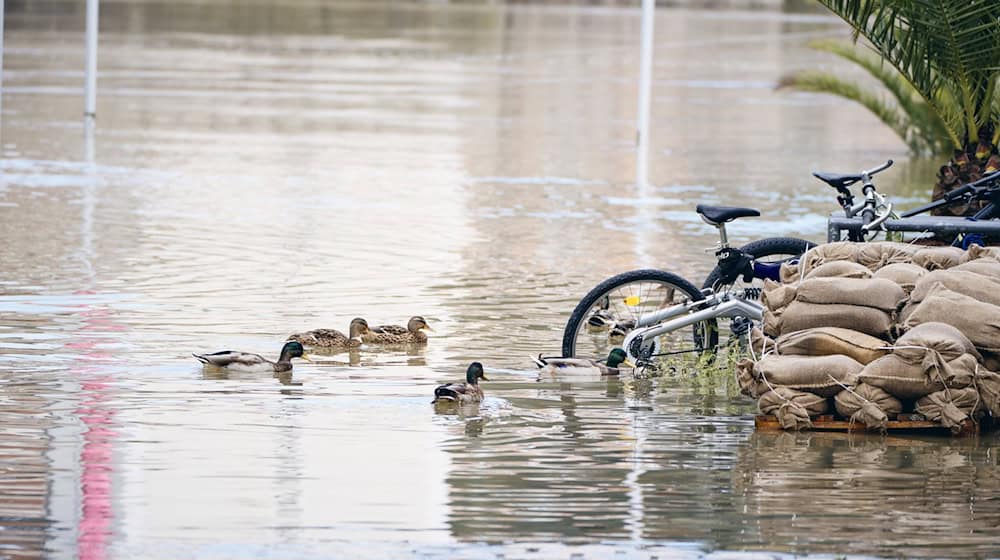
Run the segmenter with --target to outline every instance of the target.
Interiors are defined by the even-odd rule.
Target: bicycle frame
[[[631,360],[636,358],[629,349],[638,336],[643,340],[641,347],[644,352],[654,345],[654,337],[710,319],[721,317],[745,317],[756,320],[761,320],[763,316],[763,306],[756,302],[741,298],[729,292],[709,294],[705,299],[680,304],[652,313],[640,316],[637,321],[637,327],[626,336],[622,345]]]

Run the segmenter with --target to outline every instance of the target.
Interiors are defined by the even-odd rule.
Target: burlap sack
[[[812,424],[810,418],[826,413],[829,409],[828,399],[810,393],[798,391],[785,387],[776,387],[773,391],[766,392],[759,398],[758,405],[762,414],[770,414],[775,416],[783,428],[787,430],[799,430],[811,428]]]
[[[805,252],[800,259],[799,272],[802,278],[808,276],[809,272],[823,264],[834,261],[847,261],[856,262],[856,256],[861,244],[846,241],[823,244],[812,248]]]
[[[918,281],[911,295],[911,301],[919,303],[924,300],[931,288],[936,284],[940,284],[953,291],[993,305],[1000,305],[1000,279],[994,280],[990,277],[981,275],[967,270],[937,270],[927,274]]]
[[[983,258],[987,258],[1000,261],[1000,247],[990,246],[992,247],[983,247],[979,245],[971,245],[962,258],[961,263],[964,263]]]
[[[766,355],[756,363],[753,372],[753,378],[765,380],[772,386],[783,386],[827,397],[835,395],[846,385],[855,385],[857,376],[864,366],[851,358],[841,355],[815,357],[811,356],[788,356]]]
[[[908,318],[916,308],[919,304],[915,303],[909,300],[901,309],[898,313],[897,318],[897,322],[901,325],[905,324]]]
[[[749,346],[753,357],[759,359],[768,353],[774,353],[776,350],[774,339],[766,336],[760,327],[754,327],[750,330],[749,337]]]
[[[779,337],[774,343],[774,347],[778,355],[791,355],[824,356],[840,354],[850,357],[863,365],[867,364],[887,354],[890,351],[885,348],[889,343],[864,333],[837,327],[819,327],[785,334]]]
[[[859,422],[871,429],[885,429],[890,415],[894,416],[902,412],[902,405],[901,401],[882,389],[865,383],[859,383],[855,388],[839,392],[835,398],[835,408],[839,414],[853,422]]]
[[[936,352],[946,361],[954,360],[964,354],[971,354],[977,358],[981,357],[969,339],[956,328],[948,324],[939,322],[930,322],[918,325],[905,333],[894,344],[893,354],[912,364],[923,363],[927,358],[928,352]]]
[[[886,265],[897,263],[912,263],[914,254],[922,247],[902,243],[888,242],[861,244],[856,255],[855,262],[863,265],[875,272]]]
[[[960,430],[962,423],[970,418],[977,408],[981,401],[978,391],[973,386],[963,389],[949,389],[936,392],[921,398],[916,402],[915,411],[931,421],[938,422],[956,432]]]
[[[831,261],[820,265],[810,271],[805,277],[805,279],[830,277],[867,279],[872,277],[872,272],[867,268],[859,264],[849,261]]]
[[[959,264],[961,259],[965,256],[965,252],[962,248],[946,246],[944,247],[925,247],[915,252],[913,256],[913,263],[930,271],[942,269],[948,269]]]
[[[1000,260],[989,258],[981,258],[960,264],[949,270],[958,271],[969,271],[989,277],[995,281],[1000,281]]]
[[[795,301],[786,307],[780,317],[773,317],[769,326],[767,322],[767,316],[765,312],[765,333],[774,337],[796,331],[819,327],[838,327],[850,329],[874,336],[887,337],[893,325],[892,317],[889,313],[875,308],[855,305],[833,304],[818,304]]]
[[[949,290],[941,285],[935,285],[907,318],[903,326],[907,330],[927,322],[942,322],[954,326],[966,336],[978,349],[993,352],[1000,352],[1000,307]]]
[[[928,273],[927,270],[914,264],[908,263],[896,263],[882,267],[873,274],[873,278],[889,280],[895,283],[901,287],[905,294],[910,294],[919,278]]]
[[[793,283],[798,281],[800,277],[799,272],[800,265],[798,261],[793,262],[786,262],[781,264],[779,271],[779,276],[781,283]]]
[[[829,277],[825,278],[807,278],[798,284],[795,300],[801,302],[819,304],[840,304],[875,308],[887,312],[894,312],[906,298],[904,291],[899,285],[891,281],[882,279],[842,278]]]
[[[931,377],[926,374],[923,366],[911,364],[891,354],[874,361],[866,365],[858,377],[858,382],[868,384],[882,389],[895,397],[903,399],[910,399],[922,397],[928,394],[944,389],[944,384],[940,379]]]
[[[735,374],[738,387],[739,386],[741,394],[757,399],[762,393],[770,390],[770,388],[760,382],[754,370],[755,362],[749,358],[744,358],[735,363]]]
[[[780,311],[795,299],[796,295],[796,284],[780,284],[769,279],[764,281],[763,288],[761,294],[761,300],[764,307],[773,311],[780,316]]]

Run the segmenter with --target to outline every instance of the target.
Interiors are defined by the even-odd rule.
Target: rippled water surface
[[[727,377],[680,373],[642,381],[537,380],[528,356],[557,352],[565,319],[584,292],[610,274],[648,265],[671,269],[699,282],[710,268],[715,233],[691,211],[697,202],[757,206],[764,212],[731,228],[737,240],[788,234],[820,240],[834,200],[809,170],[853,171],[905,155],[902,145],[862,110],[834,99],[772,90],[783,72],[831,63],[803,46],[810,38],[847,35],[841,23],[818,12],[662,9],[658,12],[651,187],[635,187],[633,150],[639,22],[636,10],[489,5],[151,0],[102,2],[98,121],[92,135],[82,126],[83,2],[8,2],[0,172],[0,558],[681,558],[780,555],[996,556],[1000,506],[996,439],[869,438],[834,434],[754,434],[751,402],[737,396]],[[189,353],[235,348],[275,355],[289,332],[316,327],[344,328],[355,315],[376,323],[397,322],[422,313],[437,331],[425,349],[345,352],[298,364],[290,377],[204,371]],[[460,377],[473,358],[487,366],[486,400],[480,408],[436,414],[429,403],[434,385]],[[906,204],[926,197],[927,164],[903,161],[879,184]]]

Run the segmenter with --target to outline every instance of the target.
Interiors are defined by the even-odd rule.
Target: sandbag
[[[773,311],[778,312],[784,308],[795,299],[797,290],[795,284],[780,284],[771,280],[766,279],[761,294],[761,301],[764,307]]]
[[[919,325],[908,331],[897,340],[894,344],[893,354],[912,364],[923,363],[928,352],[936,352],[946,361],[954,360],[964,354],[971,354],[978,359],[980,355],[971,342],[963,333],[956,328],[948,324],[939,322],[927,322]]]
[[[985,247],[978,245],[970,245],[961,260],[962,264],[963,263],[983,258],[987,258],[1000,261],[1000,247],[991,246],[989,247]]]
[[[927,375],[922,365],[911,364],[894,355],[890,354],[867,364],[858,376],[858,382],[868,384],[882,389],[895,397],[903,399],[910,399],[922,397],[928,394],[944,389],[944,383],[938,378],[933,378]]]
[[[963,388],[973,384],[975,373],[979,367],[976,358],[971,354],[963,354],[953,360],[945,361],[934,351],[928,353],[928,359],[921,362],[908,362],[894,353],[869,363],[859,375],[859,381],[876,386],[901,399],[917,398],[944,388]]]
[[[800,266],[799,261],[795,261],[791,262],[786,262],[782,263],[779,269],[779,276],[781,283],[790,283],[797,282],[800,278],[799,272]]]
[[[872,277],[872,272],[867,268],[859,264],[849,261],[831,261],[820,265],[813,269],[806,275],[804,279],[829,277],[866,279]]]
[[[948,269],[959,264],[961,259],[965,256],[965,252],[962,248],[947,246],[941,247],[928,247],[922,248],[915,252],[913,256],[913,263],[930,271],[942,269]]]
[[[856,262],[856,256],[861,244],[846,241],[823,244],[812,248],[806,251],[800,259],[799,272],[801,278],[805,278],[814,269],[823,264],[834,261],[847,261]]]
[[[785,387],[775,387],[775,389],[761,395],[758,401],[758,405],[762,414],[770,414],[775,416],[782,427],[787,430],[799,430],[811,428],[812,424],[810,418],[826,413],[829,409],[828,399],[807,392],[803,392]]]
[[[882,340],[860,332],[836,327],[818,327],[810,329],[788,333],[781,336],[774,342],[774,347],[778,355],[792,355],[823,356],[841,354],[849,357],[864,365],[869,363],[887,354],[889,350],[884,348],[889,344]]]
[[[872,277],[892,281],[901,287],[905,294],[910,294],[919,278],[928,273],[927,270],[914,264],[908,263],[894,263],[883,267],[876,271]]]
[[[766,355],[756,363],[753,372],[753,378],[765,380],[772,386],[783,386],[816,394],[825,397],[832,396],[841,391],[844,385],[851,386],[856,383],[857,376],[864,366],[850,357],[838,355],[816,357],[810,356],[788,356]]]
[[[896,263],[912,263],[914,254],[922,247],[896,242],[879,242],[875,243],[860,244],[854,261],[874,271],[876,271],[885,266]]]
[[[935,392],[919,399],[915,405],[915,411],[931,421],[939,422],[946,427],[951,428],[953,432],[959,431],[963,422],[969,419],[975,411],[981,401],[978,391],[973,386],[963,389],[952,389]]]
[[[886,312],[891,312],[896,310],[906,297],[902,288],[892,281],[881,279],[841,278],[826,277],[828,278],[807,278],[798,284],[795,300],[801,302],[819,304],[839,304],[861,306],[880,309]]]
[[[775,352],[775,340],[765,335],[763,331],[760,327],[754,327],[750,330],[749,337],[749,346],[753,356],[758,360],[767,353],[771,353]]]
[[[1000,305],[1000,279],[995,280],[990,277],[966,270],[937,270],[927,274],[918,281],[911,295],[911,301],[919,303],[925,299],[927,294],[934,285],[941,284],[949,290],[971,297],[977,300],[995,305]]]
[[[882,389],[865,383],[860,383],[851,390],[843,390],[835,396],[835,408],[839,414],[853,422],[860,422],[869,428],[885,430],[890,415],[894,416],[902,412],[902,405],[901,401]]]
[[[949,270],[958,271],[969,271],[989,277],[995,281],[1000,281],[1000,260],[989,258],[979,258],[958,265]]]
[[[757,399],[762,394],[772,389],[765,384],[761,383],[755,372],[755,362],[749,358],[743,358],[736,363],[734,368],[737,382],[740,389],[741,394]]]
[[[769,325],[767,321],[768,317],[765,312],[765,333],[774,337],[796,331],[819,327],[840,327],[854,330],[878,337],[887,337],[893,325],[892,317],[889,313],[875,308],[855,305],[835,304],[819,304],[794,301],[778,316],[772,317]]]
[[[923,300],[906,319],[903,328],[908,329],[927,322],[942,322],[954,326],[966,336],[978,349],[993,352],[1000,352],[1000,307],[949,290],[938,283],[931,289]],[[782,323],[787,318],[783,316]]]

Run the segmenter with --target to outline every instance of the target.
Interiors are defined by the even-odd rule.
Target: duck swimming
[[[424,330],[434,331],[422,316],[414,316],[408,322],[406,327],[395,325],[385,325],[370,329],[368,334],[363,337],[364,343],[379,344],[422,344],[427,342],[428,338]]]
[[[352,320],[349,327],[349,335],[345,335],[336,329],[317,329],[300,333],[291,334],[287,339],[308,346],[327,348],[350,348],[360,346],[371,332],[366,320],[360,317]]]
[[[235,371],[256,372],[287,372],[292,370],[292,358],[299,358],[310,361],[304,350],[303,346],[299,342],[291,341],[284,345],[277,361],[271,361],[258,354],[228,350],[207,354],[191,354],[204,364]]]
[[[453,402],[461,404],[468,404],[481,402],[484,398],[484,394],[479,384],[480,379],[488,381],[485,375],[482,364],[478,362],[472,362],[467,369],[465,382],[459,382],[441,385],[434,389],[434,399],[431,403],[449,402]]]
[[[636,368],[634,364],[628,361],[626,352],[620,348],[614,348],[603,363],[596,360],[582,358],[546,357],[531,358],[542,371],[539,373],[603,376],[617,376],[623,373],[621,366]]]

